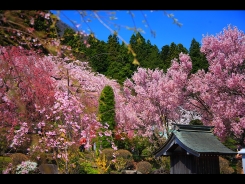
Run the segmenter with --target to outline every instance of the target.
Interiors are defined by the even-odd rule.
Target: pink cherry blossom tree
[[[39,136],[38,143],[29,148],[29,154],[48,152],[52,151],[55,160],[63,159],[67,163],[69,159],[67,152],[70,146],[77,144],[81,136],[86,137],[88,141],[87,142],[86,148],[90,148],[92,143],[91,140],[98,135],[99,128],[102,126],[97,120],[98,103],[99,95],[104,87],[108,85],[112,86],[117,97],[117,106],[119,106],[120,95],[120,85],[115,81],[111,80],[100,74],[92,72],[90,67],[88,67],[88,63],[79,61],[69,62],[69,60],[53,56],[40,56],[34,52],[25,50],[20,47],[1,47],[1,74],[0,78],[1,84],[0,90],[1,94],[1,122],[0,127],[8,129],[6,136],[8,137],[9,144],[12,148],[16,148],[29,141],[27,134],[38,131]],[[109,134],[102,136],[110,136]]]
[[[1,119],[0,124],[0,128],[4,128],[7,129],[6,139],[12,141],[16,131],[16,135],[19,134],[18,141],[13,141],[16,145],[20,145],[23,141],[22,139],[26,137],[25,134],[33,131],[36,123],[46,118],[36,111],[37,107],[49,109],[53,104],[55,99],[54,97],[55,89],[54,83],[50,77],[51,73],[50,72],[52,68],[52,63],[46,61],[42,61],[36,53],[22,49],[21,47],[0,47],[0,115]]]
[[[120,111],[118,114],[118,123],[121,128],[124,132],[128,132],[129,136],[133,136],[133,133],[137,133],[138,135],[147,136],[151,137],[154,128],[156,128],[163,132],[169,133],[169,126],[171,121],[179,120],[180,116],[180,107],[185,101],[185,90],[187,83],[188,76],[192,66],[192,64],[189,56],[181,53],[179,57],[179,63],[177,59],[173,60],[171,66],[165,74],[163,70],[155,69],[155,70],[140,68],[136,71],[132,77],[132,80],[128,79],[124,82],[124,88],[125,102],[121,106]]]
[[[199,71],[189,79],[187,90],[190,92],[191,96],[188,106],[197,111],[202,116],[202,120],[205,125],[211,125],[215,126],[215,132],[223,141],[226,136],[233,135],[239,140],[244,141],[245,115],[245,107],[244,109],[245,101],[245,69],[244,65],[245,59],[245,36],[243,32],[236,27],[229,25],[228,27],[223,29],[223,31],[216,35],[205,36],[202,41],[201,51],[205,54],[210,66],[208,72]]]

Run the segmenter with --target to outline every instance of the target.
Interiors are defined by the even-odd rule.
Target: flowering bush
[[[16,172],[16,174],[37,174],[38,172],[37,163],[35,162],[33,162],[29,160],[27,161],[23,161],[21,164],[17,165]]]

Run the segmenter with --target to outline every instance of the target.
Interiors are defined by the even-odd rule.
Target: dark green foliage
[[[107,53],[108,51],[107,60],[108,66],[107,70],[105,74],[107,77],[115,79],[121,84],[126,80],[124,79],[131,77],[132,73],[136,70],[136,66],[132,64],[132,60],[130,59],[126,45],[123,42],[120,46],[118,38],[116,34],[112,35],[111,34],[108,38],[107,45]]]
[[[109,66],[111,62],[114,62],[119,60],[121,58],[117,56],[121,55],[120,54],[119,50],[120,48],[119,39],[116,34],[112,34],[114,35],[109,35],[107,42],[107,51],[109,54],[107,58],[107,62],[109,63]]]
[[[170,65],[171,64],[169,60],[167,60],[170,47],[168,46],[170,45],[164,45],[162,48],[161,52],[160,53],[160,57],[162,62],[159,68],[164,70],[166,72]]]
[[[241,144],[235,139],[231,137],[233,136],[228,136],[224,142],[223,143],[225,146],[234,151],[237,151],[237,145]]]
[[[188,123],[191,125],[203,125],[202,121],[198,119],[194,119],[196,120],[192,120]]]
[[[90,47],[85,49],[84,52],[93,71],[103,74],[109,78],[115,79],[118,83],[122,85],[126,78],[130,78],[133,73],[136,69],[136,66],[132,64],[132,59],[128,53],[128,49],[127,47],[123,42],[120,46],[118,38],[116,34],[115,34],[108,36],[108,41],[106,42],[98,40],[92,36],[88,36],[87,40],[90,45]]]
[[[69,28],[66,28],[64,31],[63,36],[61,40],[61,43],[64,45],[70,46],[73,54],[76,58],[81,60],[85,58],[85,54],[86,48],[85,44],[83,43],[87,38],[81,35],[76,33],[73,29]],[[64,55],[69,55],[69,50],[65,50]]]
[[[136,53],[136,57],[139,63],[140,63],[140,67],[153,69],[156,68],[161,68],[162,61],[160,57],[160,53],[158,48],[156,45],[152,45],[150,41],[150,40],[145,41],[144,37],[138,32],[138,33],[132,35],[130,39],[130,44],[135,53]],[[131,60],[135,59],[134,58],[131,54]]]
[[[108,130],[109,130],[113,131],[116,125],[115,118],[115,106],[114,93],[112,87],[107,85],[108,86],[105,86],[100,95],[99,102],[99,106],[98,119],[102,124],[104,126],[108,126]],[[98,148],[106,148],[111,147],[111,145],[110,141],[111,137],[105,136],[105,135],[103,136],[98,138],[99,141],[97,142],[98,146]],[[106,128],[102,128],[102,131],[106,131]],[[113,134],[112,137],[113,139]]]
[[[146,53],[147,51],[147,56],[146,61],[147,62],[143,63],[142,67],[147,68],[153,69],[157,68],[161,68],[160,67],[162,63],[160,56],[160,52],[157,46],[156,45],[152,45],[150,41],[151,40],[147,40],[146,46],[147,48]]]
[[[166,45],[162,47],[162,49],[160,53],[160,57],[161,57],[163,64],[162,62],[161,69],[163,69],[166,73],[167,69],[171,66],[171,62],[175,57],[178,61],[179,55],[181,52],[187,54],[188,52],[188,50],[181,44],[176,45],[173,41],[170,45],[171,46]]]
[[[113,130],[114,129],[116,124],[115,119],[115,107],[114,92],[112,88],[113,87],[106,85],[108,86],[105,86],[101,93],[99,100],[99,119],[102,124],[105,125],[106,122],[109,126],[108,129],[111,130]]]
[[[130,59],[126,45],[123,42],[121,46],[120,44],[118,56],[116,61],[111,61],[109,67],[108,65],[107,72],[106,71],[105,75],[111,78],[116,79],[118,83],[122,85],[126,78],[130,78],[132,75],[135,70],[136,72],[137,66],[134,65]]]
[[[208,62],[205,57],[203,53],[200,52],[200,45],[194,38],[191,42],[191,45],[189,49],[189,54],[191,58],[192,62],[192,68],[191,73],[195,73],[199,70],[203,69],[206,73],[207,71],[209,66]]]
[[[95,39],[91,38],[89,40],[90,45],[91,45],[89,49],[86,50],[86,55],[88,56],[90,65],[91,66],[93,70],[97,72],[105,75],[108,70],[109,64],[109,63],[107,60],[107,58],[110,53],[108,53],[106,47],[106,43],[103,41],[93,40]]]
[[[75,31],[73,29],[69,28],[65,29],[64,32],[63,37],[61,43],[67,45],[71,46],[73,48],[79,47],[82,43],[81,44],[81,39],[79,39],[79,37],[75,35]]]
[[[141,172],[143,174],[149,174],[152,170],[152,165],[147,161],[141,161],[137,163],[136,167],[137,171]]]
[[[140,63],[141,66],[142,64],[142,63],[144,59],[145,58],[146,58],[147,53],[145,52],[144,51],[146,47],[146,43],[144,38],[138,31],[137,33],[132,35],[130,39],[130,44],[132,48],[136,54],[136,57]],[[133,55],[132,58],[133,60]]]
[[[130,147],[135,149],[133,149],[133,152],[132,150],[133,156],[135,161],[139,161],[143,159],[144,159],[145,155],[142,155],[143,151],[146,149],[150,148],[151,146],[151,144],[148,138],[139,136],[138,136],[134,137],[134,138],[130,140]]]
[[[35,16],[36,18],[34,22],[34,26],[33,26],[36,31],[44,31],[44,30],[48,32],[48,37],[53,37],[53,38],[57,36],[55,33],[55,27],[52,27],[52,20],[50,19],[45,19],[44,17],[40,16]],[[41,10],[45,13],[49,13],[49,11],[47,10]],[[25,17],[28,19],[26,19],[26,23],[29,23],[29,17]],[[22,13],[26,13],[25,9],[24,11],[23,9]]]
[[[134,51],[136,55],[136,59],[137,59],[140,65],[140,67],[144,67],[146,62],[147,54],[146,43],[144,38],[138,31],[137,33],[132,35],[130,39],[130,45],[133,50]],[[130,55],[130,59],[133,63],[134,57],[131,53]]]

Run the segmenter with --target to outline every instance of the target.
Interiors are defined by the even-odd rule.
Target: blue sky
[[[173,19],[167,17],[163,10],[156,10],[152,11],[148,10],[129,10],[134,16],[133,20],[130,14],[125,10],[107,10],[107,14],[105,10],[101,10],[97,12],[103,22],[113,30],[116,30],[112,23],[122,26],[118,32],[120,37],[122,37],[128,44],[130,39],[130,38],[134,32],[125,28],[125,26],[132,27],[137,26],[135,27],[140,28],[146,33],[141,33],[145,40],[150,40],[151,44],[157,46],[160,50],[165,45],[169,45],[173,42],[176,44],[182,43],[188,50],[192,40],[194,37],[201,45],[202,36],[211,35],[215,35],[221,32],[230,24],[237,27],[237,28],[245,33],[245,10],[165,10],[169,14],[173,14],[176,19],[183,25],[180,27],[173,23]],[[76,24],[80,24],[79,30],[83,30],[87,33],[90,33],[89,29],[93,31],[97,39],[107,42],[108,36],[112,33],[105,26],[100,23],[98,19],[88,16],[93,12],[87,11],[87,15],[84,20],[76,10],[62,10],[59,16],[62,21],[73,27],[75,26],[70,22],[72,21]],[[108,12],[116,12],[116,20],[110,20]],[[146,21],[150,24],[146,28],[143,22],[144,19],[144,15],[146,15]],[[156,34],[155,38],[151,33],[152,29]],[[57,14],[57,10],[52,10],[51,13]],[[87,17],[91,19],[91,22],[86,22]]]

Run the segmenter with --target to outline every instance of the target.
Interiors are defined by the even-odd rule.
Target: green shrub
[[[114,159],[113,154],[114,152],[115,154],[115,150],[114,150],[111,148],[106,148],[102,150],[100,154],[101,160],[103,157],[104,154],[108,163],[109,162]]]
[[[80,162],[80,167],[79,174],[99,174],[98,170],[94,166],[91,162],[82,162],[81,164]]]
[[[131,152],[127,150],[123,149],[120,149],[115,152],[116,157],[121,157],[125,159],[132,160],[133,158],[133,156]]]
[[[107,165],[108,167],[110,163],[110,170],[118,170],[127,169],[131,169],[135,168],[135,166],[133,156],[131,152],[125,149],[121,149],[117,150],[116,151],[111,148],[106,148],[101,151],[100,156],[102,158],[104,154],[105,156],[107,161]],[[116,162],[110,162],[115,159]],[[115,157],[113,156],[114,154],[115,156]]]
[[[152,168],[152,166],[149,162],[145,161],[141,161],[137,163],[136,167],[137,171],[141,172],[143,174],[149,174],[151,172]]]
[[[121,159],[122,162],[122,158],[125,162],[124,169],[129,169],[134,167],[134,163],[133,163],[134,161],[132,153],[129,151],[124,149],[120,149],[116,151],[115,154],[117,159]]]
[[[152,167],[152,170],[156,170],[159,169],[164,170],[164,173],[166,170],[166,173],[170,172],[170,157],[158,157],[156,158],[153,156],[149,157],[146,157],[144,161],[149,161],[147,162],[151,163]]]

